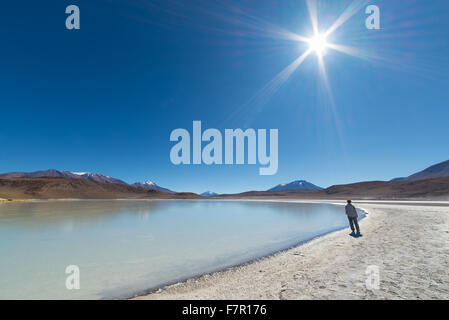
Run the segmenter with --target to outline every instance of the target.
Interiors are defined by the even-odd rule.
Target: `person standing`
[[[351,235],[354,236],[359,236],[360,234],[360,229],[358,223],[358,215],[356,209],[352,204],[352,200],[347,200],[347,204],[345,207],[346,214],[348,218],[350,227],[352,231]],[[357,231],[356,235],[355,231]]]

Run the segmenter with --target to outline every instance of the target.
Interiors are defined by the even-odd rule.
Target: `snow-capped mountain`
[[[19,178],[26,177],[30,178],[49,177],[60,177],[71,178],[75,178],[77,177],[70,172],[66,171],[59,171],[54,169],[50,169],[48,170],[39,171],[31,172],[12,172],[1,174],[0,175],[1,178]]]
[[[72,174],[80,178],[83,178],[88,180],[100,182],[105,183],[122,184],[127,185],[127,183],[119,179],[104,175],[95,173],[85,172],[69,172]]]
[[[159,186],[155,183],[152,181],[148,180],[144,182],[137,182],[132,185],[136,187],[141,187],[143,188],[156,190],[169,193],[176,193],[173,191]]]
[[[0,174],[0,177],[7,178],[18,178],[25,177],[29,178],[52,177],[57,177],[77,179],[85,179],[104,183],[119,184],[127,185],[127,183],[119,179],[114,178],[100,174],[85,172],[79,172],[61,171],[54,169],[50,169],[48,170],[39,171],[31,172],[15,172]]]
[[[200,194],[201,196],[208,197],[217,196],[218,194],[214,192],[210,191],[206,191],[206,192]]]
[[[104,175],[96,173],[86,172],[65,171],[61,171],[54,169],[47,170],[31,172],[12,172],[8,173],[0,174],[0,178],[31,178],[52,177],[56,177],[76,179],[85,179],[98,182],[110,184],[114,184],[129,185],[129,184],[119,179]],[[146,181],[142,183],[138,182],[131,185],[131,186],[157,190],[164,192],[171,193],[177,193],[170,190],[159,186],[151,181]]]
[[[293,190],[322,190],[323,188],[317,186],[311,183],[304,180],[297,180],[299,181],[295,181],[288,183],[284,184],[280,184],[266,191],[272,191]]]

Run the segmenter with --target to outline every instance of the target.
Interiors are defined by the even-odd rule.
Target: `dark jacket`
[[[348,217],[353,218],[357,218],[358,216],[356,209],[352,204],[348,204],[345,206],[345,210]]]

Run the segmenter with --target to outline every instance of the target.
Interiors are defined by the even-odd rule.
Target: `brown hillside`
[[[110,184],[82,179],[77,179],[50,177],[43,177],[39,178],[0,178],[0,198],[11,199],[66,199],[70,198],[83,199],[108,199],[131,198],[139,199],[148,198],[178,199],[202,198],[194,193],[184,193],[170,194],[163,192],[149,189],[139,188],[121,184]]]
[[[281,198],[304,199],[368,199],[372,200],[376,199],[381,200],[408,199],[433,200],[449,200],[449,177],[433,179],[414,181],[386,182],[382,181],[365,182],[343,185],[332,186],[326,189],[317,191],[290,190],[280,191],[253,191],[231,195],[223,195],[213,198]]]

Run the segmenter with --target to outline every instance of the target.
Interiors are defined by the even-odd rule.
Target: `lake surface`
[[[270,254],[332,231],[347,227],[347,219],[342,206],[323,204],[241,201],[200,201],[174,200],[160,201],[138,200],[76,200],[72,201],[49,201],[0,204],[0,299],[94,299],[128,297],[140,292],[192,276],[218,270]],[[67,265],[77,265],[80,271],[80,290],[70,290],[66,289],[66,269]]]

